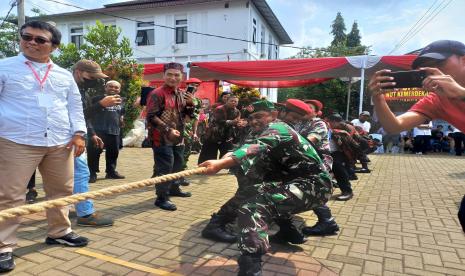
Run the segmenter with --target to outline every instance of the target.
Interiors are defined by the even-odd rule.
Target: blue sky
[[[353,22],[357,21],[362,37],[363,44],[372,46],[372,54],[385,55],[390,53],[404,36],[419,19],[424,18],[419,22],[428,22],[419,31],[391,54],[401,54],[415,50],[435,40],[442,39],[452,39],[465,42],[465,22],[462,18],[465,7],[465,1],[461,0],[267,0],[269,4],[293,40],[295,46],[303,46],[320,47],[329,45],[332,39],[330,33],[330,26],[338,11],[343,14],[347,30],[349,32]],[[36,6],[47,13],[56,13],[74,10],[65,6],[43,0],[26,0],[26,11]],[[57,1],[72,3],[85,8],[96,8],[108,3],[121,2],[124,0],[59,0]],[[6,15],[10,0],[0,0],[0,15]],[[294,54],[297,50],[281,47],[281,59]],[[429,13],[425,12],[432,7]]]

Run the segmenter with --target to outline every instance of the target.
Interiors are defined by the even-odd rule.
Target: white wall
[[[188,44],[175,44],[175,30],[155,26],[155,45],[143,46],[136,46],[135,39],[137,31],[136,22],[103,15],[74,15],[61,18],[53,18],[63,35],[62,43],[70,43],[70,27],[77,24],[84,24],[84,26],[95,25],[96,20],[116,25],[122,29],[122,34],[129,39],[134,51],[134,57],[145,63],[173,61],[198,61],[202,60],[206,61],[247,60],[251,59],[250,54],[246,53],[249,46],[247,42],[229,40],[188,33]],[[188,29],[200,32],[239,38],[248,40],[248,25],[249,11],[245,1],[229,1],[229,8],[225,8],[224,2],[163,8],[120,12],[114,14],[116,15],[142,21],[153,21],[157,24],[175,27],[175,18],[182,16],[186,17],[188,21]]]

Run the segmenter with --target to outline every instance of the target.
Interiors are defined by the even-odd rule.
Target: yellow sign
[[[428,95],[429,93],[430,92],[424,90],[421,88],[403,88],[396,91],[389,92],[385,94],[385,97],[387,101],[417,101],[422,98]]]

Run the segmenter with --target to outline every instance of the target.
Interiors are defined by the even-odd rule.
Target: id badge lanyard
[[[40,86],[41,92],[43,92],[44,86],[50,72],[52,65],[51,63],[47,65],[47,69],[43,78],[41,80],[39,75],[37,72],[33,67],[31,62],[29,61],[26,62],[26,63],[32,72],[35,78],[38,82]]]

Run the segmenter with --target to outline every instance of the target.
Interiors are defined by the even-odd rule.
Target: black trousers
[[[156,176],[160,176],[164,175],[178,172],[182,171],[183,166],[184,162],[184,145],[175,146],[169,145],[171,146],[155,146],[152,148],[154,153],[156,172]],[[156,190],[156,194],[159,198],[168,200],[170,191],[174,192],[179,191],[179,182],[171,181],[166,181],[168,182],[161,183],[155,186]]]
[[[461,145],[465,144],[465,134],[461,132],[455,132],[457,133],[453,133],[454,142],[455,146],[455,152],[457,156],[461,156],[463,151],[463,146]]]
[[[115,173],[116,169],[117,163],[120,147],[120,135],[113,135],[97,132],[96,131],[97,136],[103,140],[105,152],[106,168],[106,173],[111,174]],[[104,149],[97,148],[91,140],[87,145],[88,160],[88,164],[89,170],[91,175],[95,175],[99,170],[99,164],[100,156]]]
[[[205,161],[210,160],[214,160],[218,159],[218,150],[220,155],[219,158],[223,156],[229,151],[233,149],[233,143],[231,142],[223,142],[205,141],[202,146],[202,148],[199,155],[198,164],[202,163]]]
[[[430,145],[431,135],[416,135],[418,136],[414,137],[414,152],[417,153],[421,152],[423,153],[427,153],[430,147]]]
[[[35,182],[36,178],[35,180],[36,176],[36,172],[35,170],[29,181],[27,187],[27,189],[35,189],[36,185],[36,180]]]
[[[339,151],[335,151],[337,152],[332,152],[331,155],[333,157],[333,161],[332,170],[335,178],[339,187],[343,194],[344,193],[352,193],[352,190],[351,185],[349,179],[349,174],[346,167],[348,161],[346,157],[343,152]]]

